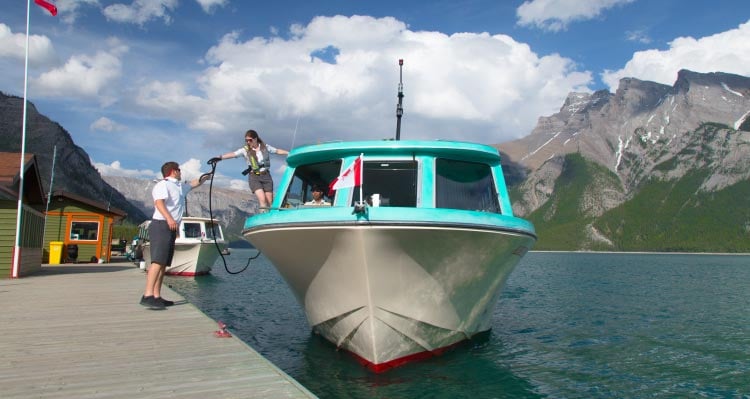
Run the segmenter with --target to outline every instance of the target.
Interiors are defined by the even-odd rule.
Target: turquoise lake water
[[[194,278],[168,277],[165,282],[213,319],[225,322],[232,333],[242,339],[321,398],[678,398],[695,397],[718,398],[750,398],[750,256],[718,255],[574,253],[551,253],[531,252],[520,263],[509,279],[493,316],[492,331],[441,356],[403,366],[382,374],[374,374],[361,367],[348,353],[339,351],[325,340],[311,333],[303,312],[279,274],[261,254],[244,273],[229,275],[219,260],[211,275]],[[229,270],[240,270],[256,251],[234,249],[227,259]]]

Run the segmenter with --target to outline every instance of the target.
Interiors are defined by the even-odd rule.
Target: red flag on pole
[[[341,188],[361,186],[362,182],[362,154],[355,161],[344,170],[342,174],[332,181],[329,185],[329,196],[333,195],[333,191]]]
[[[47,1],[43,0],[34,0],[35,3],[49,11],[52,16],[56,16],[57,14],[57,7],[53,4]]]

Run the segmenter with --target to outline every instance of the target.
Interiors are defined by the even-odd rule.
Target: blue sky
[[[206,159],[239,147],[246,129],[256,129],[267,143],[283,149],[333,140],[394,138],[399,59],[404,59],[404,111],[401,139],[457,139],[496,144],[529,135],[539,117],[557,113],[569,92],[616,91],[620,77],[632,77],[672,85],[680,68],[704,72],[720,71],[750,76],[750,2],[746,0],[595,0],[351,1],[127,0],[50,0],[60,10],[56,18],[31,1],[28,98],[41,112],[64,127],[103,175],[157,178],[160,165],[169,159],[182,163],[187,178],[208,170]],[[0,91],[22,97],[27,3],[23,0],[4,0],[0,8]],[[220,163],[215,184],[247,190],[240,159]],[[283,168],[283,157],[273,163],[277,176]]]

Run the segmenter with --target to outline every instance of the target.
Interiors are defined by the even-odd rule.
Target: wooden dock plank
[[[316,397],[238,338],[216,338],[212,333],[218,329],[217,323],[165,286],[163,295],[176,301],[176,306],[160,311],[149,310],[137,304],[145,282],[143,272],[128,264],[46,266],[36,275],[14,280],[0,280],[0,378],[3,398],[208,398],[312,398]]]

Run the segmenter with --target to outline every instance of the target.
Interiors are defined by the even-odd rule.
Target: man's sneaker
[[[167,300],[161,297],[155,297],[153,298],[157,301],[159,301],[165,306],[173,306],[174,304],[174,302],[169,300]]]
[[[150,308],[151,309],[164,309],[165,307],[164,303],[163,303],[152,296],[142,296],[140,303],[142,305]]]

